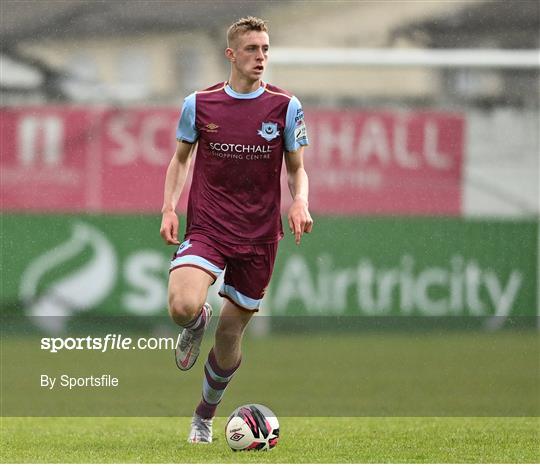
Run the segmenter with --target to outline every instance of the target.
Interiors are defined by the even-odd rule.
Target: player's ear
[[[231,61],[235,61],[234,51],[232,48],[228,47],[225,51],[225,56]]]

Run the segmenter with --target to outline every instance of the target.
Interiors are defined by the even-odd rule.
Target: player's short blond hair
[[[251,16],[247,17],[241,18],[234,23],[228,28],[227,33],[227,46],[231,48],[231,45],[234,41],[239,35],[244,34],[251,31],[268,32],[268,28],[266,20]]]

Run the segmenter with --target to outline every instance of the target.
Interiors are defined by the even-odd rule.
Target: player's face
[[[263,73],[266,67],[268,58],[269,42],[269,37],[266,32],[256,31],[251,31],[237,37],[235,41],[234,47],[230,50],[229,54],[233,67],[239,75],[251,81],[255,81],[261,79]]]

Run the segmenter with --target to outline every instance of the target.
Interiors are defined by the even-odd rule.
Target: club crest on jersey
[[[277,123],[268,122],[270,123],[263,122],[260,130],[258,130],[258,134],[264,138],[265,140],[270,141],[279,136],[280,132],[279,134]]]

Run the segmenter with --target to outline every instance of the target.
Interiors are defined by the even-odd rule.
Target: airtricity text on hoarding
[[[359,257],[357,265],[350,267],[334,266],[332,256],[328,254],[322,254],[317,259],[317,267],[310,267],[306,259],[299,255],[289,257],[278,280],[273,287],[272,310],[281,314],[296,304],[302,304],[308,312],[341,314],[353,309],[364,315],[388,315],[393,314],[408,315],[443,316],[461,315],[482,316],[494,315],[506,316],[511,312],[523,281],[523,273],[517,269],[512,270],[508,276],[502,276],[496,271],[481,265],[475,259],[455,255],[445,264],[420,267],[411,255],[403,255],[398,263],[390,267],[378,267],[371,258]]]

